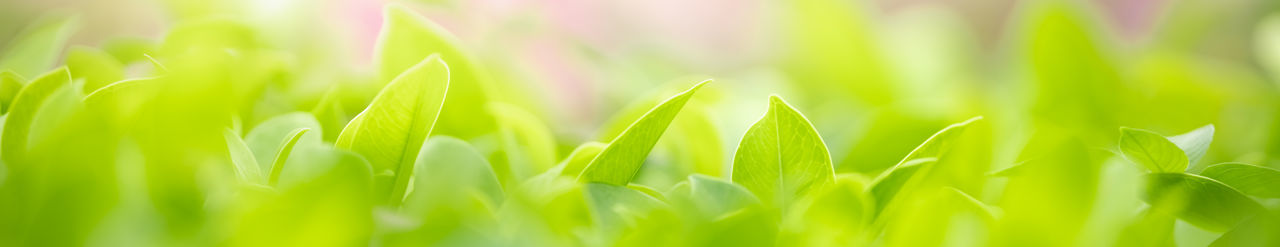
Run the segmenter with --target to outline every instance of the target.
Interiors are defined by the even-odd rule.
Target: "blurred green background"
[[[1116,155],[1122,125],[1172,136],[1212,123],[1216,130],[1208,153],[1187,172],[1224,162],[1239,162],[1280,169],[1280,2],[1263,0],[1209,1],[1156,0],[1038,1],[989,0],[601,1],[576,0],[382,1],[233,0],[229,1],[135,0],[6,0],[0,8],[0,68],[11,70],[25,83],[65,64],[85,95],[114,81],[165,75],[161,96],[141,104],[149,110],[126,114],[110,124],[72,113],[77,106],[43,106],[35,126],[69,126],[32,134],[25,165],[6,162],[4,210],[4,241],[28,245],[177,246],[196,245],[614,245],[582,231],[585,206],[563,197],[521,208],[512,198],[519,184],[562,161],[581,143],[610,141],[654,104],[688,87],[691,80],[716,79],[683,109],[632,183],[667,193],[693,173],[727,179],[741,135],[765,112],[769,94],[782,95],[811,121],[827,146],[837,174],[855,191],[898,163],[919,144],[948,125],[983,115],[984,123],[969,130],[958,165],[934,179],[972,199],[1001,208],[998,220],[949,220],[948,195],[919,195],[905,210],[937,213],[891,219],[871,244],[895,246],[942,245],[1061,246],[1207,245],[1223,233],[1177,222],[1169,241],[1124,239],[1148,228],[1139,190],[1141,169]],[[492,165],[508,200],[498,205],[472,194],[439,207],[455,216],[438,225],[400,222],[401,213],[373,205],[360,191],[330,191],[350,178],[313,174],[297,183],[299,193],[260,192],[209,170],[228,162],[222,130],[229,127],[255,149],[253,130],[298,110],[314,115],[316,143],[334,142],[340,130],[394,76],[442,43],[454,77],[476,83],[450,85],[450,101],[432,134],[459,138]],[[396,45],[427,50],[380,50],[378,41],[390,24],[383,5],[397,2],[456,37]],[[841,245],[862,228],[786,216],[778,226],[779,245]],[[317,147],[311,161],[342,169],[348,154]],[[661,231],[662,216],[650,216],[628,228]],[[262,134],[260,142],[276,145],[290,123],[276,133]],[[1018,176],[990,175],[1027,163]],[[1254,198],[1273,211],[1280,207],[1276,199]],[[759,229],[715,229],[729,233]],[[259,155],[259,165],[272,161]]]

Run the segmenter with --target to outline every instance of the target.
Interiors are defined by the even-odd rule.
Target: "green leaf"
[[[576,176],[583,173],[582,172],[608,145],[608,144],[597,142],[587,142],[575,148],[563,162],[561,172],[558,174],[566,176]]]
[[[66,63],[71,73],[73,79],[84,79],[84,84],[82,90],[85,92],[91,92],[109,84],[124,79],[124,66],[113,57],[105,52],[89,47],[77,46],[71,48],[66,59]]]
[[[10,70],[20,75],[28,76],[37,75],[45,72],[55,63],[68,39],[78,27],[78,17],[46,17],[33,23],[13,39],[7,42],[8,46],[0,54],[0,70]]]
[[[1182,151],[1179,147],[1168,139],[1158,134],[1144,130],[1128,128],[1121,128],[1121,138],[1119,144],[1119,148],[1122,154],[1130,161],[1138,164],[1153,172],[1182,172],[1187,169],[1189,162],[1187,154]]]
[[[1203,157],[1209,148],[1212,141],[1215,130],[1214,125],[1209,124],[1191,131],[1177,136],[1168,137],[1168,139],[1181,149],[1186,155],[1190,164],[1194,165]]]
[[[336,140],[343,126],[349,121],[347,113],[341,101],[340,94],[340,85],[336,85],[329,88],[321,98],[313,109],[310,111],[321,124],[323,136],[322,140],[329,141]]]
[[[698,89],[712,80],[703,80],[688,90],[672,97],[656,106],[634,123],[617,137],[589,163],[579,177],[580,182],[597,182],[618,185],[626,185],[631,181],[644,162],[649,153],[680,110]]]
[[[449,85],[449,67],[437,56],[431,56],[407,70],[389,84],[375,97],[367,108],[348,123],[339,136],[335,146],[342,149],[350,150],[362,155],[368,159],[377,177],[374,184],[375,195],[393,205],[399,204],[405,193],[409,180],[412,176],[413,164],[422,145],[431,132],[442,107]]]
[[[110,84],[88,94],[84,99],[86,106],[100,114],[104,119],[108,119],[111,124],[119,126],[128,125],[143,107],[160,92],[160,86],[162,81],[158,78],[142,78],[125,80]]]
[[[914,177],[925,167],[933,164],[937,162],[936,158],[929,157],[927,158],[914,159],[895,167],[876,179],[868,189],[876,204],[875,212],[883,211],[897,196],[899,192],[909,188]]]
[[[834,171],[827,147],[809,120],[779,97],[775,95],[770,97],[768,112],[748,130],[740,143],[734,159],[731,178],[733,182],[742,185],[753,192],[767,205],[783,208],[793,200],[805,195],[809,190],[818,188],[834,182]]]
[[[464,201],[466,197],[475,194],[481,195],[494,209],[503,202],[504,196],[503,188],[486,159],[470,145],[464,141],[448,136],[435,136],[423,144],[415,165],[413,192],[409,194],[404,206],[410,212],[427,210],[434,205],[442,205]]]
[[[1257,53],[1257,57],[1262,66],[1273,76],[1280,76],[1280,14],[1271,14],[1261,20],[1257,27],[1255,44],[1255,48]]]
[[[917,182],[919,175],[927,174],[927,171],[951,150],[960,144],[958,140],[964,132],[976,123],[983,121],[983,117],[979,116],[946,127],[931,136],[909,153],[899,163],[882,173],[874,179],[868,189],[876,204],[873,210],[877,216],[888,207],[902,192],[911,190]]]
[[[761,201],[753,194],[748,190],[740,185],[717,178],[699,174],[695,174],[688,177],[689,183],[690,197],[694,199],[697,207],[703,214],[718,218],[727,214],[746,208],[757,205],[761,205]]]
[[[641,234],[639,224],[647,218],[667,207],[665,203],[645,193],[622,186],[591,182],[583,185],[583,190],[591,216],[595,225],[595,229],[601,232],[597,235],[603,239],[595,240],[604,243],[613,243],[616,239],[630,235]]]
[[[299,141],[305,133],[311,129],[305,128],[300,128],[293,131],[287,135],[274,157],[268,179],[268,184],[273,186],[278,184],[279,177],[294,147]]]
[[[456,38],[443,28],[401,5],[392,4],[385,8],[383,24],[375,49],[375,61],[380,81],[385,82],[429,55],[438,54],[441,59],[449,63],[451,76],[449,95],[434,133],[440,135],[449,135],[464,139],[469,139],[495,131],[494,119],[483,109],[488,101],[487,90],[489,80],[486,73],[480,68],[473,58],[463,51]]]
[[[504,103],[489,103],[488,111],[497,119],[502,147],[506,160],[505,164],[512,177],[506,179],[522,179],[533,174],[541,173],[555,166],[556,152],[555,141],[549,129],[533,114],[517,106]]]
[[[260,123],[248,132],[244,139],[256,158],[256,162],[263,165],[261,173],[266,174],[270,174],[273,167],[265,165],[274,164],[273,159],[281,150],[283,141],[292,138],[294,133],[297,129],[309,129],[317,131],[322,131],[323,129],[318,121],[311,114],[304,112],[292,112],[273,117]],[[318,135],[305,135],[303,142],[317,144],[321,143],[321,137]]]
[[[1154,209],[1177,216],[1183,220],[1206,230],[1221,232],[1228,230],[1242,221],[1256,215],[1265,213],[1265,209],[1259,204],[1240,192],[1220,182],[1201,176],[1182,173],[1153,173],[1145,176],[1146,182],[1146,192],[1143,196],[1143,200],[1152,205]]]
[[[0,115],[7,113],[9,106],[18,93],[22,88],[25,81],[21,76],[11,71],[7,71],[0,72]]]
[[[240,137],[230,129],[223,130],[223,136],[226,141],[228,150],[233,166],[233,171],[241,182],[248,183],[264,184],[265,180],[259,168],[259,163],[255,160],[254,155],[250,149]]]
[[[0,135],[0,157],[4,158],[7,164],[13,165],[18,163],[22,156],[26,155],[33,125],[37,115],[37,111],[41,109],[46,100],[54,95],[56,91],[72,84],[69,71],[65,68],[61,68],[36,78],[20,90],[14,98],[10,106],[3,131]]]
[[[1263,216],[1259,215],[1244,221],[1231,230],[1225,233],[1209,245],[1211,247],[1257,247],[1280,246],[1280,234],[1276,234],[1280,229],[1280,220],[1273,216]]]
[[[1242,192],[1249,195],[1268,198],[1280,198],[1280,170],[1271,168],[1241,163],[1221,163],[1209,167],[1199,174],[1201,175],[1216,180]]]

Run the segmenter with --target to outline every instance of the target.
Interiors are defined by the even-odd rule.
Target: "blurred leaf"
[[[477,64],[476,60],[463,51],[456,38],[442,27],[413,12],[405,6],[393,4],[385,7],[383,23],[375,49],[375,63],[378,70],[379,81],[386,82],[429,55],[436,54],[450,65],[450,88],[435,134],[454,136],[465,140],[495,131],[494,119],[486,112],[484,108],[489,99],[487,89],[489,82],[487,73]]]
[[[263,176],[259,167],[259,163],[256,160],[251,150],[239,136],[231,130],[227,128],[223,133],[224,138],[226,139],[228,151],[233,164],[234,172],[238,179],[245,183],[265,184],[266,180]]]
[[[1255,196],[1269,198],[1280,198],[1280,171],[1272,168],[1264,167],[1241,163],[1221,163],[1206,168],[1200,175],[1219,181],[1245,194]]]
[[[1213,140],[1214,130],[1215,132],[1214,125],[1210,124],[1204,126],[1180,135],[1169,137],[1167,138],[1179,147],[1186,155],[1190,164],[1194,165],[1204,156]]]
[[[698,83],[688,90],[672,97],[656,106],[635,122],[625,131],[617,137],[586,166],[578,179],[584,182],[598,182],[616,185],[626,185],[631,181],[644,162],[649,153],[680,110],[698,89],[711,81],[705,80]]]
[[[311,114],[304,112],[293,112],[270,118],[254,127],[245,136],[245,141],[255,157],[257,163],[264,166],[259,168],[261,169],[261,174],[270,174],[274,164],[273,160],[280,152],[285,140],[290,140],[297,129],[308,129],[322,131],[321,125]],[[301,137],[308,139],[304,142],[315,143],[321,143],[321,137],[318,135],[305,135]]]
[[[118,81],[124,78],[123,65],[109,54],[94,48],[79,46],[71,48],[66,58],[66,64],[69,69],[73,79],[82,79],[84,82],[82,90],[85,92],[92,92],[111,83]]]
[[[1122,154],[1130,161],[1138,164],[1152,172],[1182,172],[1188,168],[1188,156],[1175,144],[1161,135],[1149,131],[1129,128],[1121,128],[1121,138],[1119,144],[1119,148]]]
[[[642,225],[650,220],[660,220],[652,217],[661,217],[660,215],[667,205],[661,201],[646,194],[626,187],[602,183],[589,182],[583,185],[583,190],[596,229],[599,233],[596,245],[618,245],[625,244],[628,237],[643,236],[647,233]],[[661,239],[650,239],[650,243],[660,243]]]
[[[942,157],[952,149],[964,144],[960,143],[962,135],[975,123],[983,121],[983,117],[975,117],[965,121],[947,126],[930,137],[914,149],[896,165],[883,173],[874,180],[868,189],[870,193],[874,197],[876,205],[873,212],[877,215],[886,209],[899,193],[906,190],[910,190],[913,186],[913,179],[919,174],[925,174],[920,171],[926,171]]]
[[[412,174],[414,160],[431,131],[438,116],[450,83],[448,66],[437,56],[430,56],[408,69],[384,88],[365,110],[355,117],[342,131],[335,145],[339,148],[353,151],[366,157],[372,165],[376,176],[374,185],[376,198],[392,205],[398,205],[403,197]]]
[[[734,182],[750,190],[768,205],[785,209],[792,201],[805,195],[811,190],[820,188],[834,182],[834,171],[826,145],[809,120],[776,95],[770,97],[769,111],[746,132],[735,156],[731,178]]]
[[[503,149],[507,160],[506,164],[509,174],[503,180],[519,181],[528,176],[546,171],[555,165],[556,153],[555,140],[547,126],[533,114],[517,106],[504,103],[495,102],[489,104],[488,111],[497,121]]]
[[[17,93],[9,107],[4,128],[0,138],[0,157],[4,158],[6,163],[11,166],[22,164],[22,157],[28,154],[28,149],[31,139],[33,124],[37,117],[37,111],[41,109],[47,98],[51,97],[58,90],[70,86],[72,82],[69,71],[65,68],[60,68],[36,78],[24,87]]]
[[[717,178],[699,174],[689,175],[689,196],[694,199],[697,207],[703,214],[717,218],[733,212],[754,206],[761,205],[761,201],[757,197],[744,187],[734,183]]]
[[[8,108],[24,85],[25,79],[11,71],[6,70],[0,73],[0,115],[7,113]]]
[[[269,176],[267,181],[269,185],[275,185],[278,183],[281,172],[295,145],[297,145],[302,136],[310,130],[309,128],[298,128],[289,133],[280,145],[280,147],[275,155],[270,168]]]
[[[153,53],[157,44],[153,41],[142,38],[114,38],[106,41],[102,46],[102,50],[114,57],[118,61],[123,64],[130,64],[138,61],[150,59],[144,54],[149,54]]]
[[[323,135],[323,140],[328,141],[336,140],[342,128],[349,121],[347,113],[342,103],[339,88],[339,84],[329,88],[310,112],[319,121]]]
[[[1272,14],[1265,17],[1257,26],[1255,41],[1255,49],[1257,53],[1257,57],[1261,63],[1271,74],[1273,78],[1280,77],[1280,14]]]
[[[0,55],[0,70],[10,70],[20,75],[27,76],[38,75],[47,71],[57,61],[67,41],[79,26],[79,18],[74,17],[46,17],[31,24],[13,39],[7,42],[7,46]]]
[[[504,196],[503,189],[492,169],[486,160],[477,151],[464,141],[448,136],[436,136],[424,143],[415,163],[417,167],[414,176],[414,189],[405,202],[404,209],[410,212],[419,212],[427,210],[431,207],[464,201],[465,197],[472,193],[482,195],[492,210],[496,210],[496,206],[502,203]]]
[[[160,78],[141,78],[120,81],[110,84],[90,93],[84,97],[85,104],[92,110],[97,112],[112,125],[119,126],[125,126],[132,122],[142,108],[160,93],[161,83]]]
[[[583,173],[582,172],[608,145],[608,144],[597,142],[587,142],[574,149],[564,161],[562,161],[562,171],[558,174],[565,176],[576,176]]]
[[[1206,230],[1221,232],[1226,231],[1248,218],[1265,213],[1265,209],[1255,201],[1236,190],[1222,183],[1202,176],[1180,173],[1153,173],[1145,176],[1146,182],[1146,192],[1143,196],[1143,200],[1151,204],[1154,209],[1178,216],[1181,219]]]
[[[1253,247],[1280,246],[1280,235],[1275,234],[1280,231],[1280,220],[1273,216],[1269,216],[1259,215],[1246,220],[1225,233],[1209,245],[1211,247]]]

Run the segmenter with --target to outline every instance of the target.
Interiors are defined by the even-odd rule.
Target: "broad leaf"
[[[27,154],[31,131],[38,111],[45,102],[49,98],[58,90],[70,86],[72,82],[68,69],[62,68],[36,78],[20,90],[14,98],[6,117],[6,123],[0,137],[0,157],[4,158],[6,163],[11,165],[17,164],[21,157]]]
[[[809,120],[776,95],[770,97],[768,112],[748,130],[740,143],[734,159],[731,180],[750,190],[768,205],[784,208],[793,200],[806,194],[809,190],[818,188],[834,182],[834,171],[827,147]]]
[[[289,133],[280,145],[280,147],[275,155],[270,167],[270,172],[268,178],[268,184],[273,186],[277,184],[284,167],[292,151],[304,134],[311,130],[307,128],[299,128]]]
[[[486,73],[480,68],[473,58],[463,51],[455,37],[442,27],[413,12],[404,6],[393,4],[385,8],[383,23],[375,49],[375,61],[380,81],[386,82],[431,54],[437,54],[450,65],[450,85],[449,96],[440,113],[441,117],[434,133],[468,139],[494,131],[495,127],[494,119],[486,112],[484,108],[489,99],[487,93],[489,80]]]
[[[226,141],[228,150],[236,177],[242,182],[262,184],[266,181],[261,172],[259,167],[259,163],[255,160],[253,153],[241,138],[231,130],[228,129],[223,131],[223,136]]]
[[[1186,133],[1167,138],[1172,142],[1181,149],[1182,149],[1188,158],[1189,164],[1194,165],[1203,157],[1209,148],[1212,141],[1215,130],[1214,125],[1209,124]]]
[[[706,215],[716,218],[741,209],[761,204],[760,200],[746,188],[734,183],[717,178],[699,174],[689,175],[689,195],[696,200],[697,208]]]
[[[44,72],[51,68],[57,60],[67,41],[79,24],[78,17],[46,17],[33,23],[12,40],[3,43],[8,45],[0,54],[0,70],[10,70],[24,76],[33,76]]]
[[[24,85],[25,80],[19,75],[11,71],[7,71],[0,72],[0,116],[6,113],[10,104]]]
[[[1182,151],[1178,146],[1163,136],[1149,131],[1129,128],[1121,128],[1121,138],[1119,144],[1119,148],[1122,154],[1130,161],[1136,163],[1153,172],[1182,172],[1187,169],[1189,162],[1187,154]]]
[[[500,205],[504,196],[503,190],[487,160],[469,144],[464,141],[448,136],[439,136],[432,138],[424,144],[416,162],[417,169],[414,175],[414,189],[409,198],[424,199],[415,203],[438,203],[430,200],[459,199],[467,193],[476,193],[482,195],[492,205]],[[406,200],[406,208],[412,208],[411,204]]]
[[[672,97],[656,106],[630,126],[617,137],[589,163],[579,177],[580,182],[597,182],[618,185],[626,185],[632,180],[654,146],[680,110],[698,89],[711,81],[705,80],[697,84],[688,90]]]
[[[294,112],[276,116],[266,120],[254,127],[245,136],[245,141],[253,153],[257,162],[262,165],[261,169],[263,174],[269,174],[272,168],[273,160],[282,148],[283,140],[288,140],[292,135],[294,130],[305,128],[313,131],[322,132],[322,128],[316,118],[305,112]],[[302,142],[317,144],[321,143],[321,136],[312,134],[301,137],[307,139]]]
[[[73,79],[82,79],[84,82],[82,90],[85,92],[92,92],[102,87],[120,80],[124,79],[124,66],[112,56],[103,51],[88,47],[77,46],[71,48],[67,55],[66,62]]]
[[[509,177],[504,180],[522,180],[532,174],[537,174],[545,171],[555,166],[556,152],[554,138],[547,127],[533,114],[517,106],[504,103],[489,103],[488,111],[496,118],[498,124],[502,149],[505,156],[505,162],[498,162],[504,165]]]
[[[1209,245],[1211,247],[1257,247],[1280,246],[1280,234],[1276,234],[1280,229],[1280,218],[1273,216],[1267,216],[1259,215],[1246,220],[1225,233]]]
[[[1207,167],[1200,175],[1216,180],[1225,184],[1248,195],[1269,198],[1280,198],[1280,170],[1271,168],[1241,163],[1223,163]]]
[[[1153,173],[1145,176],[1146,182],[1146,191],[1142,199],[1152,205],[1153,209],[1174,215],[1187,222],[1207,230],[1220,232],[1228,230],[1242,221],[1256,215],[1265,213],[1265,209],[1259,204],[1238,191],[1220,182],[1200,176],[1182,173]]]
[[[399,204],[404,195],[409,180],[412,176],[413,164],[422,145],[431,131],[442,107],[449,85],[449,69],[439,56],[430,56],[408,69],[384,88],[372,101],[368,107],[354,118],[342,131],[335,145],[339,148],[353,151],[364,156],[372,166],[375,176],[374,189],[377,197],[393,205]]]

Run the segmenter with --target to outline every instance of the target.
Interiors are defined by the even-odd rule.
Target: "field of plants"
[[[1000,18],[931,0],[913,4],[836,0],[750,1],[373,1],[246,1],[119,0],[117,8],[100,8],[112,1],[80,0],[59,11],[35,1],[0,2],[0,52],[0,246],[1280,246],[1280,4],[1266,1],[1115,1],[1141,5],[1127,9],[1095,1],[987,1],[1008,4]],[[154,21],[150,32],[132,28]]]

